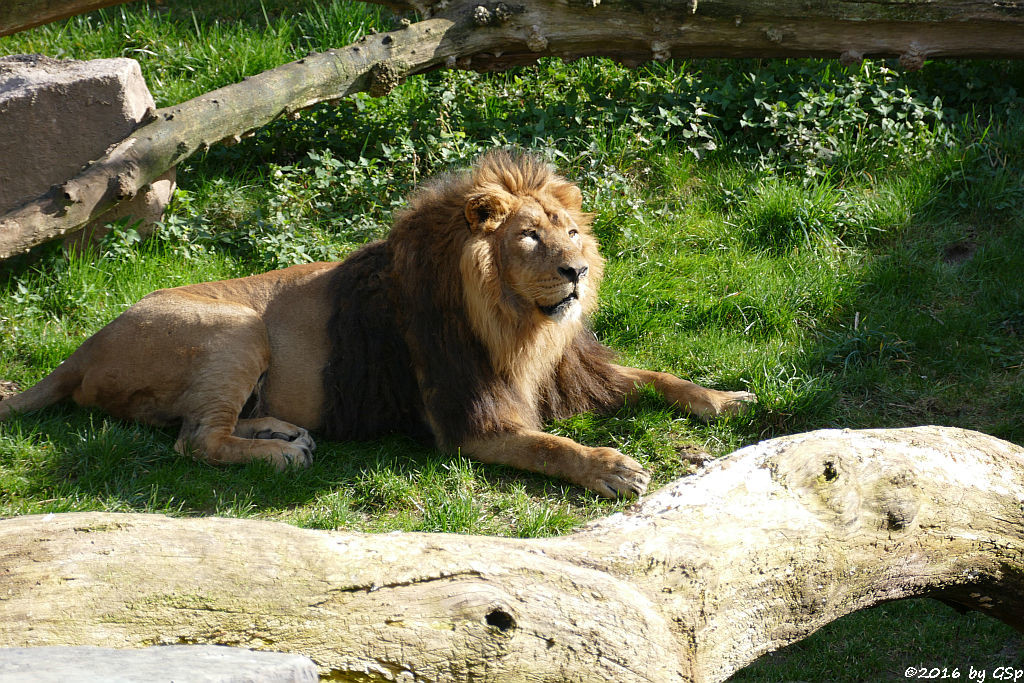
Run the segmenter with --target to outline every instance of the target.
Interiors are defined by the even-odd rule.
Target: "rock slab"
[[[109,147],[131,134],[155,104],[137,62],[126,58],[100,59],[87,61],[59,60],[39,55],[14,55],[0,58],[0,215],[28,201],[33,200],[72,177],[87,164],[103,156]],[[143,233],[154,220],[159,220],[174,188],[174,173],[172,169],[133,199],[115,208],[81,233],[86,236],[100,229],[102,225],[126,216],[143,221]]]
[[[84,646],[66,647],[0,648],[0,683],[134,683],[311,683],[319,680],[316,666],[309,658],[294,654],[257,651],[210,645],[187,645],[183,646],[157,646],[139,650],[105,648]]]

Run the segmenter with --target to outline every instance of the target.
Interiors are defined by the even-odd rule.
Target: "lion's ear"
[[[511,198],[495,192],[486,192],[470,196],[465,207],[465,214],[471,230],[476,231],[491,232],[498,228],[511,211]]]
[[[582,208],[582,194],[579,188],[575,184],[565,183],[564,185],[557,187],[555,191],[557,198],[563,206],[572,211],[579,212]]]

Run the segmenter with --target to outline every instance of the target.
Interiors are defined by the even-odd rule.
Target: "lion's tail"
[[[10,397],[0,402],[0,421],[6,419],[13,413],[24,413],[34,411],[48,406],[70,396],[81,382],[82,374],[73,356],[63,363],[39,382],[23,392]]]

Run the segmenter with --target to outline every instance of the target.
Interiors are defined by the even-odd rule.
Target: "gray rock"
[[[207,645],[159,646],[139,650],[119,649],[83,646],[73,647],[0,648],[0,683],[163,683],[303,683],[319,681],[317,669],[312,660],[300,655]]]

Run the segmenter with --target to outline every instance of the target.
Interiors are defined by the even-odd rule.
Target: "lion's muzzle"
[[[562,284],[571,288],[565,296],[554,303],[546,305],[538,304],[538,308],[543,314],[560,322],[567,320],[574,320],[578,318],[581,311],[580,300],[583,294],[584,282],[590,269],[584,260],[580,260],[563,264],[557,268],[558,274],[568,282]]]

